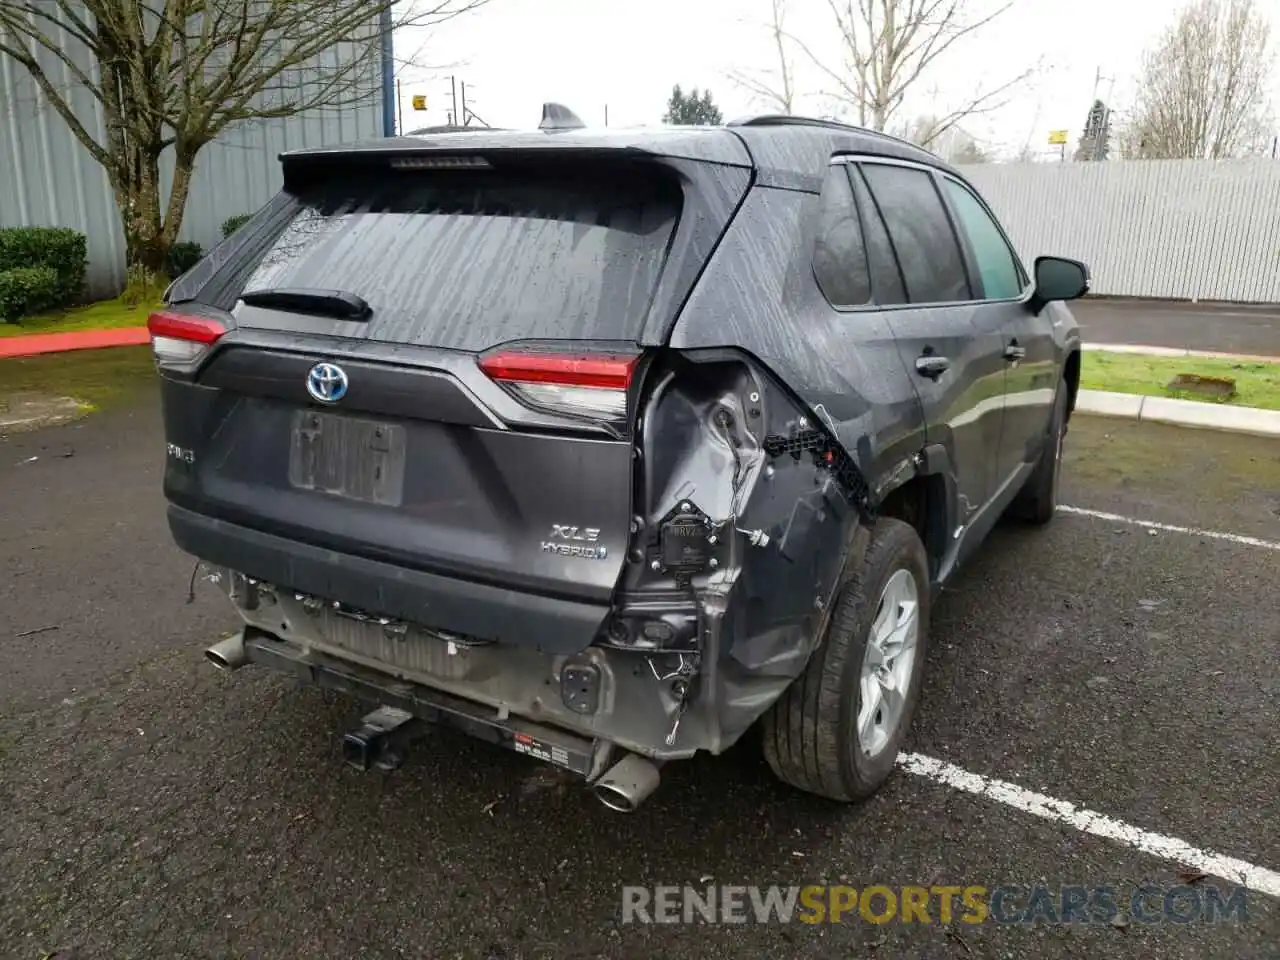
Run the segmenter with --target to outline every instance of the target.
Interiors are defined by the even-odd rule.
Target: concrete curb
[[[1150,422],[1158,422],[1182,426],[1280,438],[1280,411],[1266,410],[1209,403],[1090,390],[1080,390],[1075,410],[1080,413]]]
[[[1081,346],[1086,353],[1096,351],[1176,358],[1180,357],[1213,359],[1249,363],[1280,363],[1280,356],[1246,355],[1212,351],[1205,351],[1145,345],[1125,344],[1088,343]]]
[[[77,350],[111,347],[147,345],[151,340],[147,326],[137,327],[76,331],[60,333],[34,334],[0,338],[0,359],[14,358]]]

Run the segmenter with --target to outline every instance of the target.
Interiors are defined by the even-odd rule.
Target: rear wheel
[[[895,519],[879,520],[863,559],[841,584],[825,636],[802,674],[765,715],[762,732],[765,757],[779,779],[799,789],[846,803],[873,795],[891,773],[919,700],[929,623],[929,585],[927,559],[921,540],[912,526]]]
[[[1009,508],[1009,514],[1017,519],[1039,525],[1047,524],[1056,514],[1063,448],[1067,418],[1067,384],[1060,381],[1056,395],[1048,435],[1035,469]]]

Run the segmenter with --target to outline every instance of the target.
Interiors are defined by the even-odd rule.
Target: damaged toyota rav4
[[[613,810],[633,810],[656,788],[663,763],[727,749],[755,727],[769,765],[785,783],[842,802],[868,797],[889,776],[920,697],[932,601],[1006,513],[1043,525],[1055,514],[1063,440],[1081,372],[1078,329],[1064,302],[1088,291],[1088,269],[1074,260],[1041,256],[1028,271],[985,202],[959,171],[909,143],[858,128],[791,117],[756,117],[723,126],[589,131],[566,109],[548,104],[541,128],[403,137],[283,154],[281,192],[174,284],[149,324],[161,382],[167,453],[164,487],[171,535],[230,596],[244,628],[206,653],[225,670],[256,663],[349,694],[372,710],[344,740],[349,762],[391,768],[412,734],[446,724],[574,772]]]

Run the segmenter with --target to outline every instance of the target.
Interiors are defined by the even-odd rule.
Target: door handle
[[[950,367],[950,360],[942,356],[926,353],[917,358],[915,362],[916,371],[921,375],[935,381]]]
[[[1024,359],[1026,354],[1026,349],[1018,344],[1016,340],[1012,340],[1005,350],[1003,355],[1006,360],[1015,362]]]

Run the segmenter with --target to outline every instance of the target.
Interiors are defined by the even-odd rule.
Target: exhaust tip
[[[222,670],[229,672],[233,670],[234,668],[230,661],[216,650],[211,649],[205,651],[205,658],[216,667]]]
[[[627,794],[608,785],[596,786],[594,793],[597,799],[608,808],[618,813],[631,813],[637,809],[637,805]]]
[[[633,813],[658,787],[660,779],[658,766],[646,759],[634,754],[628,754],[604,774],[592,787],[592,791],[598,800],[611,810],[621,813]]]
[[[221,641],[206,649],[204,653],[206,660],[219,669],[228,672],[234,671],[248,662],[244,644],[243,634],[236,634]]]

